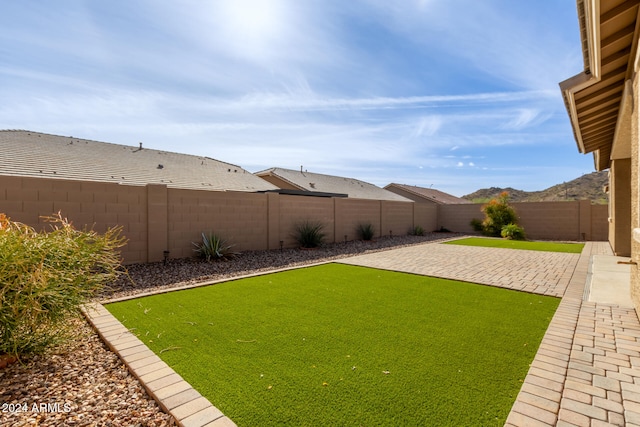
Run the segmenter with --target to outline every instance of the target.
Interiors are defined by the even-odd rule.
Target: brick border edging
[[[577,327],[579,315],[582,304],[593,244],[587,241],[577,262],[572,276],[556,312],[549,325],[505,424],[507,426],[542,426],[553,425],[557,423],[568,370],[570,369],[570,359],[574,338],[574,333]]]
[[[146,391],[160,406],[167,413],[171,415],[180,427],[236,427],[235,423],[214,406],[154,353],[99,303],[92,303],[82,307],[82,312],[101,338],[114,353],[121,359],[128,369],[138,380]]]

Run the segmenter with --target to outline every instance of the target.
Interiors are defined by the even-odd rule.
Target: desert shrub
[[[524,240],[525,238],[524,229],[516,224],[508,224],[503,227],[501,231],[501,237],[511,240]]]
[[[307,220],[295,225],[293,236],[300,246],[304,248],[315,248],[321,246],[324,241],[325,235],[323,231],[324,227],[323,223],[309,221]]]
[[[484,230],[482,220],[475,218],[471,220],[470,224],[475,232],[484,232]]]
[[[374,226],[370,223],[362,223],[357,226],[356,231],[357,234],[360,239],[367,241],[369,241],[373,239],[375,235],[375,230]]]
[[[208,235],[202,232],[202,243],[194,243],[196,255],[204,259],[208,262],[215,260],[226,259],[234,257],[236,253],[232,251],[233,244],[229,244],[225,239],[211,232]]]
[[[73,329],[68,321],[70,317],[80,315],[80,306],[121,273],[121,261],[117,249],[125,245],[125,239],[120,237],[121,227],[111,228],[101,235],[92,230],[77,231],[69,221],[59,214],[45,219],[53,224],[50,231],[40,232],[26,225],[9,220],[4,214],[0,214],[0,354],[29,355],[43,353],[52,346],[63,342],[72,335]]]
[[[482,211],[485,215],[485,218],[482,222],[482,230],[485,235],[496,237],[501,237],[501,232],[503,227],[509,224],[517,224],[517,216],[515,210],[508,203],[508,193],[503,191],[500,196],[491,200],[482,207]]]
[[[419,236],[423,236],[425,235],[425,231],[423,227],[419,225],[415,225],[410,231],[409,233],[410,235]]]

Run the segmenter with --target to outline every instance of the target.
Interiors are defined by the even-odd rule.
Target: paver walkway
[[[347,258],[336,262],[460,280],[561,297],[561,302],[551,322],[506,423],[510,426],[598,426],[613,425],[640,426],[640,323],[634,309],[617,305],[584,301],[589,263],[593,254],[611,255],[608,242],[587,242],[581,255],[450,245],[431,243]],[[213,426],[234,425],[154,355],[101,306],[97,305],[86,314],[103,338],[121,357],[161,406],[175,415],[180,426]]]
[[[640,426],[640,323],[634,309],[617,305],[583,301],[589,263],[593,254],[611,255],[608,242],[587,242],[581,255],[433,244],[416,246],[350,258],[339,261],[344,263],[461,280],[563,297],[559,307],[551,322],[507,421],[507,426],[602,426],[609,425]]]
[[[458,280],[490,285],[559,297],[563,296],[571,278],[580,255],[576,254],[518,250],[429,243],[424,245],[411,246],[392,250],[356,256],[338,261],[343,263]]]

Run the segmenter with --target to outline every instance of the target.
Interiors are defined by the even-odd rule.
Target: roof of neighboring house
[[[636,55],[638,35],[637,19],[640,2],[636,0],[576,0],[585,71],[560,83],[567,111],[568,111],[579,151],[583,153],[593,153],[596,171],[609,168],[611,159],[630,157],[630,148],[623,143],[616,144],[617,140],[629,139],[624,130],[619,130],[620,117],[629,118],[633,105],[629,80],[634,72],[634,61],[638,61]]]
[[[281,188],[302,190],[304,191],[341,194],[345,194],[351,198],[412,202],[411,200],[369,183],[352,178],[342,177],[281,168],[271,168],[266,170],[254,173],[259,176],[273,183]]]
[[[20,130],[0,130],[0,175],[8,175],[121,183],[131,185],[164,184],[171,188],[194,189],[218,191],[243,191],[250,192],[276,190],[274,186],[238,166],[216,160],[211,158],[150,149],[142,146],[135,147]]]
[[[384,187],[386,189],[394,192],[398,190],[403,193],[408,193],[414,201],[427,201],[439,204],[466,204],[471,203],[469,200],[463,199],[441,191],[435,189],[409,185],[392,183]]]

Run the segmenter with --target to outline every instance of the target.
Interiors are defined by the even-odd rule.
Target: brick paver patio
[[[640,324],[634,308],[584,301],[583,297],[590,259],[594,254],[611,254],[608,242],[587,242],[581,255],[448,245],[431,243],[352,257],[336,262],[453,279],[561,297],[561,302],[551,322],[506,423],[510,426],[598,426],[613,425],[640,426]],[[125,329],[99,304],[93,310],[88,310],[88,317],[105,340],[121,357],[161,406],[175,415],[180,425],[205,426],[235,425],[194,390]]]

